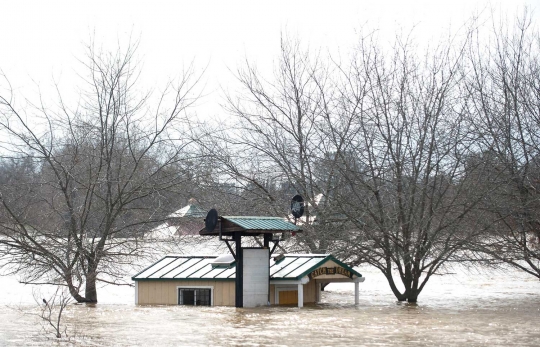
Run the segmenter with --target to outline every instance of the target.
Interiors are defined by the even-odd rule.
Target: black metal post
[[[271,240],[273,235],[268,233],[265,233],[264,236],[264,242],[263,247],[265,248],[269,248],[269,244]]]
[[[274,246],[273,247],[270,251],[270,256],[272,255],[279,243],[279,239],[277,240],[271,240],[274,242]]]
[[[241,242],[241,231],[236,231],[234,237],[236,244],[236,267],[235,290],[235,307],[243,307],[243,254]]]
[[[264,236],[264,241],[263,245],[265,249],[269,249],[269,259],[271,255],[271,253],[269,248],[269,244],[272,239],[273,235],[274,234],[265,233]],[[270,304],[270,273],[269,271],[268,284],[268,295],[267,302],[269,306]],[[270,268],[270,258],[268,261],[268,265]]]

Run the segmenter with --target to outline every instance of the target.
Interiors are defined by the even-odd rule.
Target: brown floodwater
[[[353,284],[331,284],[324,293],[322,304],[303,307],[267,307],[248,309],[221,307],[141,306],[133,305],[133,288],[104,287],[100,291],[101,303],[96,305],[69,305],[65,319],[71,339],[58,341],[50,334],[43,333],[40,321],[30,314],[37,312],[28,287],[17,284],[14,279],[0,279],[3,296],[0,300],[1,310],[0,346],[54,346],[61,345],[100,346],[311,346],[379,346],[393,345],[414,346],[540,346],[540,281],[512,270],[494,272],[486,270],[472,272],[459,268],[455,274],[434,277],[426,287],[416,305],[396,303],[383,277],[374,268],[359,268],[367,280],[361,284],[360,305],[354,306]]]

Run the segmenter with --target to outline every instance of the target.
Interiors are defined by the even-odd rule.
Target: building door
[[[296,290],[292,290],[288,291],[279,291],[279,304],[282,305],[294,304],[298,304],[298,291]]]

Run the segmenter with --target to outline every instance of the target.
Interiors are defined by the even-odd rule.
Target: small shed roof
[[[260,230],[292,231],[298,231],[301,229],[299,227],[291,223],[286,221],[282,218],[278,217],[271,217],[249,216],[223,216],[223,218],[245,229]]]
[[[217,256],[198,256],[176,255],[168,255],[132,277],[132,280],[138,281],[157,280],[199,280],[203,279],[212,280],[234,280],[236,273],[236,265],[233,261],[229,266],[221,264],[213,264]],[[362,277],[362,275],[347,265],[328,254],[287,254],[279,260],[275,257],[270,257],[270,276],[271,280],[298,280],[308,275],[328,261],[332,261],[350,272],[357,278]]]
[[[204,228],[199,231],[200,235],[219,235],[220,227],[223,235],[230,235],[235,232],[240,231],[247,235],[254,235],[264,233],[300,232],[302,231],[300,227],[289,222],[281,217],[242,216],[219,216],[218,221],[218,225],[213,231],[209,232]]]

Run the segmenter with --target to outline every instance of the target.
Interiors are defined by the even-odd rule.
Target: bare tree
[[[466,244],[477,237],[479,232],[474,228],[465,228],[465,221],[485,194],[485,190],[478,190],[479,180],[468,176],[464,168],[465,160],[472,151],[475,139],[463,111],[467,101],[461,87],[459,75],[463,65],[464,42],[450,41],[431,47],[422,57],[410,38],[396,40],[395,46],[390,51],[382,49],[374,37],[370,35],[362,39],[350,69],[344,70],[345,82],[342,87],[342,95],[348,95],[356,116],[346,132],[332,129],[332,138],[348,138],[347,147],[338,153],[341,159],[337,166],[345,184],[339,191],[342,211],[347,217],[350,234],[343,244],[354,257],[351,261],[354,265],[365,261],[374,266],[384,274],[396,298],[401,301],[415,302],[432,275],[442,273],[447,262],[459,259]]]
[[[483,160],[489,173],[482,173],[485,183],[497,189],[482,203],[485,226],[490,232],[483,242],[474,245],[494,259],[504,261],[540,279],[540,196],[538,192],[540,188],[540,67],[540,35],[530,14],[525,10],[524,14],[511,22],[504,20],[498,23],[493,18],[491,34],[479,29],[468,53],[471,69],[467,77],[467,87],[471,100],[469,113],[473,118],[479,137],[477,145],[482,154],[478,160]]]
[[[297,251],[330,252],[334,239],[327,223],[323,228],[325,215],[320,207],[322,201],[327,207],[323,210],[329,212],[333,177],[332,162],[337,160],[335,148],[320,127],[323,122],[338,106],[333,94],[335,90],[328,61],[321,53],[313,53],[303,48],[298,41],[282,39],[281,52],[272,77],[268,79],[261,75],[255,66],[248,62],[236,72],[239,87],[235,92],[227,95],[227,111],[234,116],[235,124],[215,134],[213,143],[204,145],[215,154],[223,177],[236,187],[240,202],[239,206],[250,212],[279,215],[289,215],[288,206],[293,195],[301,193],[307,204],[305,214],[301,221],[304,232],[297,236]]]
[[[65,285],[77,302],[97,302],[97,281],[118,284],[133,257],[142,255],[148,244],[141,240],[148,227],[165,219],[166,213],[170,211],[166,194],[188,180],[181,169],[185,163],[194,161],[190,151],[190,128],[194,126],[186,111],[198,97],[195,88],[199,78],[191,67],[175,82],[170,82],[157,98],[136,89],[140,72],[135,55],[137,44],[129,44],[127,49],[110,52],[97,51],[92,44],[88,47],[79,102],[71,108],[58,90],[58,107],[50,107],[42,102],[21,107],[15,103],[12,91],[0,96],[0,128],[3,148],[12,158],[33,161],[35,169],[22,176],[4,180],[0,189],[0,249],[4,270],[23,274],[26,283],[47,283]],[[150,101],[155,101],[156,107],[150,107]]]
[[[67,326],[62,324],[62,316],[66,308],[71,301],[71,297],[69,293],[64,292],[63,288],[57,287],[55,292],[49,297],[47,299],[42,296],[40,291],[33,291],[33,296],[36,303],[40,307],[40,312],[38,315],[44,325],[41,326],[44,332],[48,333],[51,327],[56,338],[68,337]]]
[[[242,87],[236,97],[228,97],[229,110],[238,120],[237,124],[220,139],[227,147],[217,147],[226,173],[258,195],[256,199],[278,213],[281,206],[287,206],[287,196],[297,192],[305,196],[309,206],[304,228],[307,232],[299,240],[299,249],[315,252],[334,252],[354,265],[366,262],[376,267],[385,275],[396,298],[415,302],[431,276],[440,273],[449,261],[461,259],[466,245],[480,235],[483,229],[470,227],[472,221],[468,219],[487,192],[477,176],[467,174],[466,161],[474,151],[475,136],[464,113],[468,95],[462,88],[461,75],[465,42],[450,41],[428,50],[423,57],[409,40],[398,40],[390,54],[380,48],[372,35],[361,40],[358,51],[350,65],[301,50],[299,44],[283,41],[280,59],[273,79],[265,80],[252,65],[248,64],[236,74]]]

